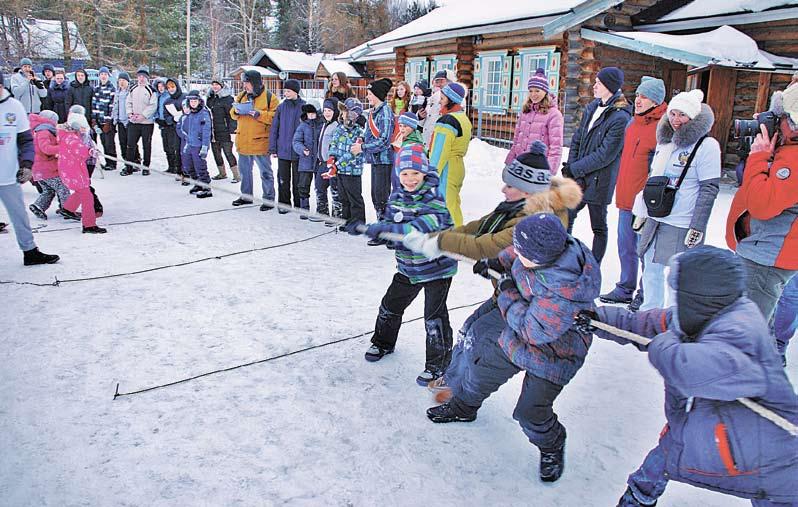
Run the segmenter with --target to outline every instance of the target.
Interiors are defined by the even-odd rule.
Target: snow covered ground
[[[631,348],[596,340],[584,367],[554,406],[568,430],[566,475],[552,486],[537,480],[537,452],[511,417],[521,376],[492,396],[472,424],[433,425],[423,413],[433,402],[428,392],[414,384],[424,360],[424,329],[421,320],[403,326],[396,353],[373,365],[362,360],[369,336],[154,391],[113,399],[115,387],[128,392],[370,331],[395,265],[387,249],[366,247],[364,238],[332,233],[307,242],[136,275],[48,287],[1,285],[5,309],[0,353],[0,506],[227,505],[477,505],[614,506],[630,474],[653,445],[664,422],[662,382],[644,355]],[[197,200],[171,178],[158,175],[121,178],[117,170],[93,181],[107,209],[99,223],[110,228],[106,236],[81,235],[80,226],[53,215],[36,237],[41,250],[62,255],[58,265],[24,268],[12,233],[0,236],[0,280],[41,282],[129,272],[307,238],[330,229],[286,215],[229,207],[233,197],[218,192],[212,199]],[[470,151],[463,199],[466,218],[476,218],[498,203],[503,152],[475,140]],[[661,502],[662,506],[700,507],[749,505],[744,501],[672,482]],[[491,295],[490,285],[465,268],[456,276],[448,306],[478,303]],[[723,189],[714,212],[708,242],[719,246],[732,191]],[[605,291],[614,285],[619,272],[613,234],[603,267]],[[120,225],[114,223],[215,210],[219,213]],[[587,213],[577,221],[576,236],[591,239]],[[452,310],[452,324],[457,330],[471,310]],[[789,374],[798,379],[798,353],[791,347]],[[421,297],[406,313],[406,319],[422,315]],[[26,202],[33,202],[35,191],[26,185]],[[222,181],[217,186],[232,189],[238,186]],[[165,168],[162,154],[153,167]]]

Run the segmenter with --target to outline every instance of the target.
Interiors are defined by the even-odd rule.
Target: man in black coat
[[[89,81],[86,71],[83,69],[75,70],[75,80],[70,83],[68,88],[66,105],[67,113],[73,105],[79,105],[84,108],[87,121],[92,125],[93,121],[91,115],[94,90]],[[96,133],[91,129],[91,138],[96,141]]]
[[[211,84],[211,88],[208,94],[206,104],[212,115],[212,141],[211,146],[213,154],[219,173],[212,179],[219,180],[227,178],[223,155],[227,160],[233,175],[233,183],[240,181],[236,158],[233,152],[233,144],[232,137],[237,127],[236,121],[231,118],[230,113],[234,100],[229,88],[225,87],[220,81],[214,80]]]
[[[577,181],[584,191],[582,203],[574,210],[569,210],[569,223],[568,232],[571,233],[577,214],[586,206],[588,207],[593,235],[592,252],[599,264],[605,253],[608,240],[607,207],[611,203],[619,168],[625,130],[631,118],[629,105],[621,91],[624,79],[623,71],[615,67],[605,67],[599,71],[593,88],[595,100],[588,104],[578,128],[574,133],[571,142],[568,160],[563,166],[562,174]]]

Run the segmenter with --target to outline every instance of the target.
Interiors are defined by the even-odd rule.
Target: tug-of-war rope
[[[120,394],[117,382],[114,400],[120,397],[138,394],[183,383],[204,377],[271,361],[365,336],[371,331],[339,339],[271,357],[197,375],[176,381]],[[249,252],[264,250],[306,242],[321,236],[335,232],[337,228],[308,238],[257,249],[253,249],[181,263],[133,272],[78,279],[62,280],[47,284],[27,282],[0,281],[0,284],[9,284],[43,286],[58,286],[65,283],[102,279],[143,273],[222,258]],[[211,185],[191,178],[183,179],[200,187],[246,199],[251,202],[265,205],[291,213],[297,213],[336,225],[346,225],[346,220],[325,215],[273,201]],[[757,414],[793,435],[798,437],[798,427],[779,415],[749,398],[738,398],[737,401]],[[651,339],[623,330],[595,320],[591,320],[591,325],[639,344],[648,345]],[[171,173],[103,154],[104,158],[141,169],[145,169],[163,176],[174,177]],[[473,265],[477,260],[452,252],[442,251],[440,255]],[[402,242],[404,234],[381,233],[380,238],[390,241]],[[449,310],[454,310],[472,307],[482,303],[481,302],[455,307]],[[489,274],[496,279],[501,275],[493,270],[489,270]],[[365,232],[365,226],[358,226],[358,232]],[[407,323],[423,319],[419,317],[404,322]]]

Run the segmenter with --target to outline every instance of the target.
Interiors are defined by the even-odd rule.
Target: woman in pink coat
[[[58,169],[61,179],[68,188],[74,192],[63,206],[65,210],[74,214],[78,207],[82,207],[82,215],[83,233],[106,233],[106,229],[97,226],[93,195],[90,190],[90,178],[87,167],[87,161],[96,155],[96,147],[89,136],[90,129],[82,106],[76,105],[71,107],[66,124],[58,127],[58,143],[59,147],[58,162]]]
[[[556,98],[549,94],[549,86],[543,69],[538,69],[528,82],[529,94],[522,107],[522,113],[518,119],[513,140],[513,144],[505,160],[505,164],[509,164],[521,154],[527,151],[535,140],[541,140],[547,147],[547,158],[551,173],[556,174],[560,168],[562,155],[563,137],[563,117],[556,104]]]

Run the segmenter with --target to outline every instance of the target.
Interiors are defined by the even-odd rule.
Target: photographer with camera
[[[754,123],[760,130],[751,146],[741,185],[732,202],[726,225],[726,239],[728,246],[742,258],[747,274],[746,281],[748,296],[756,303],[766,320],[770,320],[783,289],[798,270],[798,85],[798,84],[793,82],[784,92],[774,93],[769,112],[757,115],[757,120],[735,122],[735,130],[744,136]],[[783,356],[785,343],[780,346]]]
[[[28,58],[23,58],[20,62],[20,71],[12,75],[10,82],[10,90],[13,96],[21,102],[27,114],[34,113],[39,113],[41,110],[41,101],[46,97],[48,92],[43,82],[36,78],[32,68],[32,61]]]

